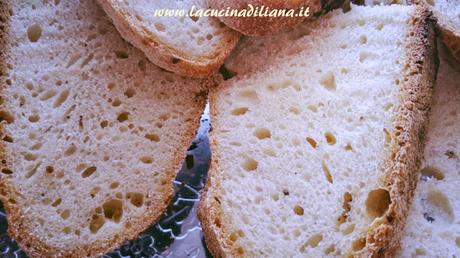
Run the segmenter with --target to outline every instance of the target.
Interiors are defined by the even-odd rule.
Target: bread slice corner
[[[201,8],[205,5],[203,1],[137,1],[130,4],[124,1],[108,0],[96,0],[110,18],[122,37],[136,47],[142,50],[150,61],[164,69],[186,76],[200,78],[205,77],[217,70],[236,45],[240,37],[239,33],[228,28],[217,19],[212,17],[164,16],[154,16],[155,12],[160,10],[179,10],[188,12],[192,5],[196,8]]]

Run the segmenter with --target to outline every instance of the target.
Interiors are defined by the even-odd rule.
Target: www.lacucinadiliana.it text
[[[205,9],[194,6],[189,10],[181,9],[158,9],[154,11],[153,15],[157,17],[186,17],[184,16],[193,17],[308,17],[310,14],[310,7],[301,7],[298,9],[272,9],[264,6],[260,6],[255,7],[249,3],[246,9],[233,9],[229,7],[225,9]]]

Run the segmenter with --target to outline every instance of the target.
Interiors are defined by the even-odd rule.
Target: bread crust
[[[219,17],[219,19],[231,28],[249,36],[260,36],[276,32],[286,28],[293,27],[307,19],[312,19],[314,14],[320,12],[322,8],[320,0],[291,0],[287,1],[275,0],[233,0],[229,1],[213,0],[207,0],[208,6],[213,9],[224,10],[228,7],[231,9],[236,9],[241,10],[247,8],[249,3],[255,7],[259,7],[264,6],[271,9],[291,9],[298,10],[302,7],[306,8],[310,8],[310,17],[243,17],[245,18],[237,17]]]
[[[418,5],[409,22],[410,26],[406,39],[405,46],[409,50],[403,64],[404,76],[400,86],[401,98],[404,102],[400,103],[395,120],[393,124],[394,132],[390,155],[388,157],[385,167],[385,176],[382,180],[390,194],[391,203],[383,216],[375,220],[371,225],[366,237],[366,247],[356,256],[361,257],[394,257],[400,248],[400,241],[415,190],[424,149],[424,137],[427,128],[434,84],[439,63],[437,55],[434,26],[435,22],[431,11],[424,7]]]
[[[67,250],[62,250],[49,245],[45,241],[30,233],[32,226],[28,224],[26,217],[14,200],[18,193],[8,179],[8,175],[0,174],[0,198],[5,208],[8,222],[8,233],[30,257],[98,257],[109,251],[119,247],[126,240],[130,240],[136,238],[140,233],[159,220],[161,216],[167,208],[174,194],[173,182],[177,173],[181,168],[185,152],[195,136],[195,132],[199,125],[199,117],[204,107],[206,101],[204,94],[194,98],[197,103],[194,107],[190,107],[193,111],[191,116],[187,120],[190,124],[189,128],[182,136],[180,143],[180,150],[174,153],[173,161],[167,171],[164,171],[167,182],[164,187],[164,191],[146,211],[144,217],[134,220],[130,220],[132,227],[127,229],[123,233],[112,237],[105,241],[99,241],[95,242],[90,245],[78,246],[69,246]],[[11,1],[0,1],[0,99],[7,98],[4,94],[4,89],[8,87],[5,76],[5,68],[9,58],[9,40],[11,40],[9,33],[9,24]],[[14,157],[8,153],[8,146],[2,141],[0,144],[0,160],[5,161],[0,164],[0,169],[11,168],[11,161]],[[3,139],[4,133],[3,120],[0,124],[0,135]],[[207,90],[211,82],[206,81],[203,86],[203,90]],[[4,106],[0,104],[2,110]]]
[[[197,78],[203,78],[209,75],[220,67],[226,58],[231,52],[238,42],[240,37],[239,33],[229,30],[218,51],[215,55],[209,56],[193,56],[179,49],[174,48],[161,41],[155,34],[146,31],[129,22],[128,18],[129,14],[120,9],[117,9],[112,0],[98,0],[96,1],[107,14],[116,28],[124,39],[145,53],[147,58],[153,63],[169,71],[182,75]]]
[[[432,92],[438,66],[434,28],[434,21],[431,13],[427,8],[417,7],[411,16],[409,23],[411,27],[406,38],[405,46],[409,50],[403,64],[404,70],[404,78],[400,85],[400,92],[404,103],[400,103],[398,114],[393,123],[395,135],[384,169],[386,177],[382,178],[383,185],[389,192],[392,202],[384,215],[373,222],[366,235],[366,247],[358,253],[353,253],[350,246],[350,253],[357,257],[394,257],[400,246],[400,241],[404,228],[405,222],[415,189],[420,165],[423,154],[423,138],[428,121],[428,115],[431,103]],[[221,169],[219,163],[219,153],[217,140],[211,135],[210,145],[213,152],[213,156],[206,186],[202,194],[198,215],[200,219],[208,248],[214,257],[241,257],[245,255],[238,253],[238,247],[229,239],[232,223],[225,215],[219,201],[221,190]],[[211,113],[211,120],[217,119],[217,109],[216,102],[219,91],[215,90],[210,93]]]

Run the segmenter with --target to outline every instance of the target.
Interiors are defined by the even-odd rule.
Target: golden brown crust
[[[199,117],[205,105],[205,96],[196,96],[195,100],[197,103],[194,107],[190,107],[193,111],[191,116],[186,120],[190,123],[188,131],[184,133],[180,143],[181,148],[175,153],[170,167],[165,172],[168,183],[165,184],[164,191],[161,195],[160,201],[153,204],[148,208],[144,217],[135,220],[131,220],[132,228],[128,229],[122,234],[114,236],[110,240],[96,242],[90,245],[80,246],[69,246],[67,250],[62,250],[49,245],[44,241],[31,233],[32,226],[28,224],[26,217],[13,199],[19,194],[9,182],[8,175],[1,174],[0,179],[0,196],[6,211],[8,223],[8,233],[30,257],[97,257],[109,251],[118,247],[123,241],[133,239],[152,224],[159,220],[169,204],[174,194],[173,187],[173,181],[177,172],[181,167],[186,150],[195,136],[195,132],[199,125]],[[8,32],[10,16],[10,1],[0,1],[0,99],[4,99],[3,90],[8,86],[6,82],[5,69],[8,60],[9,52],[9,44],[10,36]],[[11,157],[5,144],[0,142],[0,169],[11,168]],[[4,120],[0,124],[0,135],[2,139],[4,134],[3,127]],[[209,88],[210,81],[203,84],[203,89]],[[4,101],[0,101],[0,108],[4,108],[2,105]]]
[[[406,40],[406,48],[408,52],[404,66],[404,76],[400,85],[401,89],[402,102],[399,107],[396,118],[393,124],[394,132],[391,150],[385,171],[386,176],[383,180],[390,194],[391,202],[387,211],[384,215],[373,222],[366,237],[367,247],[357,255],[361,257],[393,257],[400,247],[400,241],[404,228],[405,222],[415,190],[418,179],[418,172],[423,156],[424,138],[432,97],[432,93],[438,66],[437,52],[432,14],[427,8],[417,7],[409,22],[410,27]]]
[[[438,65],[434,29],[434,21],[430,12],[425,8],[417,7],[410,21],[406,44],[408,52],[404,66],[404,79],[401,83],[401,97],[405,102],[401,104],[394,125],[395,138],[386,168],[384,181],[389,192],[392,201],[385,215],[378,219],[372,224],[366,237],[367,246],[360,252],[353,254],[357,257],[393,257],[400,246],[400,240],[417,180],[417,173],[423,154],[423,137],[428,120],[428,114],[431,103],[432,90]],[[231,225],[223,212],[219,202],[220,190],[220,176],[219,160],[214,158],[208,176],[208,181],[202,196],[198,213],[202,226],[208,248],[215,257],[239,257],[244,256],[237,253],[237,248],[229,239]],[[211,113],[211,120],[217,119],[216,107],[217,91],[210,93]],[[211,148],[215,157],[219,157],[217,143],[211,134]]]
[[[141,29],[130,23],[128,18],[129,14],[125,13],[121,10],[116,9],[111,0],[97,0],[98,3],[110,18],[122,37],[136,47],[143,50],[148,49],[144,52],[149,60],[153,63],[167,70],[181,75],[198,78],[203,78],[215,71],[222,65],[225,59],[231,52],[238,42],[240,37],[239,33],[229,30],[225,39],[220,47],[219,52],[213,56],[205,57],[196,57],[177,49],[170,47],[153,34]],[[116,22],[112,21],[116,18]]]
[[[226,17],[219,17],[219,19],[231,28],[249,36],[260,36],[276,32],[286,28],[292,27],[304,21],[307,17]],[[248,4],[261,8],[263,6],[272,9],[291,9],[298,10],[301,8],[310,8],[310,14],[309,18],[312,18],[314,14],[319,12],[322,9],[320,0],[292,0],[288,1],[272,0],[233,0],[229,1],[213,0],[207,0],[208,6],[213,9],[224,10],[228,7],[231,9],[236,9],[240,10],[248,8]]]

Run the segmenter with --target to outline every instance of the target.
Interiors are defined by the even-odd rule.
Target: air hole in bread
[[[369,56],[370,54],[367,52],[360,52],[359,56],[359,60],[361,63],[365,61]]]
[[[121,192],[117,192],[116,194],[115,192],[115,197],[119,199],[122,199],[123,198],[123,194]]]
[[[255,160],[249,157],[247,158],[246,158],[242,165],[245,170],[248,171],[252,171],[256,170],[258,166],[258,162]]]
[[[112,106],[117,107],[121,105],[123,103],[117,98],[115,98],[112,102]],[[110,103],[110,98],[109,101]]]
[[[260,140],[268,138],[271,138],[271,134],[270,130],[269,130],[265,128],[260,128],[258,129],[254,132],[254,135]]]
[[[153,157],[148,156],[144,156],[140,158],[140,161],[145,164],[152,164],[154,160]]]
[[[1,171],[2,173],[8,175],[13,174],[13,171],[9,169],[5,168],[4,167]]]
[[[37,159],[37,155],[36,155],[32,153],[26,153],[23,155],[25,160],[29,161],[33,161]]]
[[[135,94],[135,90],[133,88],[129,88],[124,92],[125,96],[127,96],[129,98],[133,97]]]
[[[54,171],[54,167],[52,166],[46,166],[45,169],[45,173],[48,174],[52,174]]]
[[[51,205],[52,207],[56,207],[60,205],[62,203],[62,199],[61,198],[57,198]]]
[[[257,92],[253,90],[245,90],[240,92],[239,91],[238,96],[241,98],[252,103],[256,103],[260,102]]]
[[[189,16],[192,21],[197,22],[199,20],[199,16],[194,15],[190,15],[192,16]]]
[[[96,214],[94,214],[91,216],[91,220],[90,223],[89,228],[92,233],[97,233],[98,230],[104,225],[105,221],[104,217],[100,215]]]
[[[366,210],[369,216],[373,218],[380,217],[387,211],[391,201],[390,195],[387,189],[379,189],[373,190],[369,192],[365,205],[366,205]]]
[[[359,42],[362,44],[366,44],[367,42],[367,37],[365,35],[361,35],[359,39]]]
[[[137,207],[141,207],[143,205],[144,201],[144,195],[142,193],[134,192],[129,192],[126,194],[126,198],[132,202],[130,203]]]
[[[295,205],[293,209],[294,213],[297,215],[302,216],[304,215],[304,211],[303,207],[302,207],[299,205]]]
[[[110,184],[110,188],[113,189],[117,188],[119,186],[119,182],[113,182]]]
[[[319,244],[323,239],[323,235],[321,234],[314,234],[307,240],[306,245],[304,248],[305,249],[306,246],[309,246],[313,248],[317,247]],[[304,250],[300,250],[302,251],[300,252],[304,252]]]
[[[353,199],[351,194],[349,192],[345,192],[343,196],[343,200],[342,207],[343,210],[341,215],[338,217],[337,221],[337,225],[339,226],[344,223],[348,217],[348,214],[351,210],[351,206],[350,201],[351,203]]]
[[[231,111],[231,114],[236,116],[243,115],[250,109],[246,107],[239,107],[241,108],[236,108]]]
[[[456,240],[455,240],[457,247],[460,247],[460,237],[456,237]]]
[[[1,139],[6,142],[13,143],[13,141],[14,141],[12,137],[8,135],[6,135]]]
[[[69,90],[65,89],[67,90],[63,90],[58,96],[53,104],[53,107],[56,108],[60,107],[67,99],[69,94]]]
[[[96,195],[101,189],[101,188],[97,186],[93,188],[92,188],[90,192],[90,195],[93,199]]]
[[[57,91],[56,91],[52,89],[49,90],[45,92],[40,96],[40,100],[45,101],[53,97],[57,94]]]
[[[438,190],[433,190],[427,193],[426,199],[422,199],[422,205],[426,212],[425,217],[431,217],[433,221],[441,221],[447,223],[453,223],[454,217],[453,210],[449,200],[444,193]]]
[[[322,86],[326,89],[330,91],[335,91],[337,86],[336,87],[335,75],[331,72],[327,72],[321,76],[319,81]]]
[[[14,122],[14,118],[12,114],[10,112],[3,110],[1,111],[0,112],[0,122],[5,121],[6,121],[6,123],[10,124]]]
[[[328,246],[324,251],[325,254],[328,255],[333,254],[331,253],[335,252],[336,248],[334,244],[332,244]]]
[[[359,26],[364,26],[366,23],[367,22],[363,19],[359,19],[358,18],[357,23]]]
[[[106,128],[108,125],[108,121],[106,120],[102,121],[100,124],[101,128]]]
[[[358,239],[354,241],[353,240],[352,246],[352,250],[356,252],[356,251],[360,251],[361,250],[365,247],[366,243],[366,239],[363,237]]]
[[[164,32],[166,30],[166,26],[162,23],[160,22],[156,22],[155,21],[154,26],[157,31]]]
[[[272,200],[277,201],[279,200],[279,195],[277,194],[272,194],[271,196]]]
[[[380,23],[376,25],[375,28],[376,30],[380,30],[379,31],[383,29],[384,25],[384,23]]]
[[[326,140],[329,145],[333,145],[336,144],[336,139],[334,135],[330,132],[326,132],[325,135]]]
[[[33,24],[28,27],[27,32],[28,40],[29,38],[30,42],[37,42],[40,38],[42,34],[42,30],[41,26],[37,24]]]
[[[319,112],[318,111],[318,109],[316,105],[308,105],[307,108],[311,111],[315,113]]]
[[[75,145],[73,144],[71,144],[64,152],[64,156],[69,156],[73,155],[76,151],[77,149]]]
[[[97,168],[94,166],[90,167],[89,167],[85,169],[81,175],[84,178],[86,178],[90,176],[94,173],[96,172]]]
[[[33,123],[38,122],[40,120],[40,116],[38,114],[34,114],[34,115],[29,116],[28,120]]]
[[[324,174],[326,178],[329,183],[333,183],[333,178],[331,173],[326,163],[323,160],[322,165],[322,169]]]
[[[355,228],[355,224],[351,224],[349,225],[342,230],[343,235],[347,235],[352,233],[353,232]]]
[[[66,209],[67,210],[62,211],[60,215],[62,219],[66,220],[67,219],[70,217],[70,210]]]
[[[244,254],[244,248],[240,246],[238,246],[236,250],[237,254],[242,255]]]
[[[127,52],[122,50],[115,50],[114,52],[117,58],[120,59],[125,59],[129,58],[129,56]]]
[[[427,181],[428,179],[432,179],[443,180],[444,178],[444,174],[438,167],[434,166],[425,166],[421,171],[421,178],[423,181]]]
[[[160,137],[157,134],[153,133],[147,133],[149,134],[145,134],[145,138],[146,138],[151,141],[155,142],[159,142],[160,141]]]
[[[264,149],[263,152],[264,154],[271,157],[275,157],[277,156],[275,151],[272,149]]]
[[[66,234],[70,234],[71,232],[71,228],[69,227],[64,227],[62,231],[62,232]]]
[[[120,113],[117,118],[117,120],[121,123],[122,123],[128,120],[129,118],[130,113],[125,111],[121,113]]]
[[[123,202],[117,199],[112,199],[107,201],[102,205],[104,213],[105,218],[113,221],[118,223],[121,219],[123,214]]]

